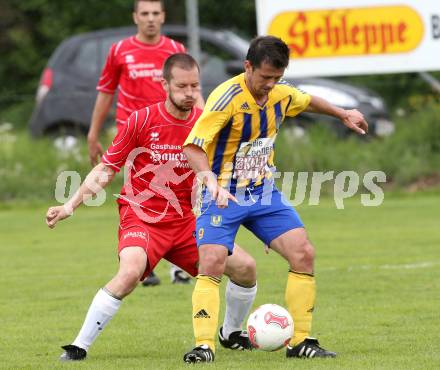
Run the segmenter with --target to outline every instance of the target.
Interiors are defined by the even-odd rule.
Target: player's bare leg
[[[336,353],[328,351],[320,347],[318,341],[310,336],[312,320],[312,314],[315,302],[316,290],[313,265],[315,253],[314,248],[308,238],[304,228],[297,228],[288,231],[275,239],[271,242],[270,247],[288,261],[290,268],[285,295],[287,306],[295,324],[295,333],[290,342],[286,353],[287,357],[335,357]]]
[[[119,255],[120,258],[119,269],[114,278],[103,288],[98,291],[91,304],[82,327],[78,335],[72,344],[61,347],[66,351],[62,354],[60,359],[64,361],[85,359],[89,348],[106,325],[117,312],[122,302],[122,299],[133,291],[137,285],[145,270],[147,263],[147,256],[143,248],[137,247],[129,247],[123,249]]]
[[[120,261],[119,272],[116,275],[105,287],[109,292],[120,299],[124,298],[134,290],[143,274],[147,265],[147,256],[144,249],[140,247],[129,247],[124,249],[119,253]]]
[[[236,244],[235,243],[233,254],[227,257],[226,262],[224,273],[227,276],[233,281],[245,287],[250,287],[255,286],[256,282],[256,263],[253,257],[246,252],[246,251]]]

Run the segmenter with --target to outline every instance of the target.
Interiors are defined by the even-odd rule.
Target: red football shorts
[[[147,265],[141,280],[144,280],[154,269],[158,262],[163,258],[181,268],[193,276],[198,275],[198,252],[195,237],[195,231],[196,225],[195,218],[192,214],[185,217],[176,219],[172,221],[153,223],[146,223],[139,218],[129,205],[119,205],[120,222],[118,235],[119,239],[118,254],[126,247],[142,247],[145,251],[147,255]]]

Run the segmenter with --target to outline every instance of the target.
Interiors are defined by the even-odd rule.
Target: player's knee
[[[291,253],[289,260],[290,266],[295,270],[304,271],[308,271],[313,269],[313,264],[315,256],[315,251],[313,246],[307,238],[306,238],[296,245],[294,249],[294,253]]]
[[[232,280],[238,283],[243,286],[251,286],[255,285],[256,281],[256,261],[252,257],[248,256],[241,261],[239,266],[236,270],[232,272],[231,276]]]
[[[303,266],[307,268],[309,268],[313,266],[314,259],[315,255],[315,252],[314,248],[311,243],[307,240],[302,244],[298,252],[298,262]]]
[[[303,253],[303,260],[306,264],[311,265],[313,265],[314,260],[315,256],[315,250],[312,244],[308,241],[305,244],[304,242]]]
[[[142,273],[134,270],[126,270],[124,271],[120,271],[118,274],[120,285],[124,291],[124,293],[128,293],[132,291],[136,286],[140,279],[142,275]]]
[[[247,281],[251,283],[255,283],[256,279],[256,261],[252,258],[248,258],[243,264],[243,276],[246,277]]]
[[[199,273],[212,276],[222,276],[224,272],[226,263],[226,258],[218,254],[212,253],[207,253],[200,257],[199,266]]]

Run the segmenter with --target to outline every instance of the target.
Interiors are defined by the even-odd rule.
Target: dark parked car
[[[36,96],[36,104],[29,125],[33,136],[47,135],[76,137],[79,133],[87,133],[96,95],[96,85],[109,48],[111,44],[136,32],[135,27],[125,27],[104,30],[78,35],[67,39],[59,45],[51,57],[42,75]],[[220,83],[243,71],[243,63],[248,47],[248,41],[229,31],[215,31],[202,28],[200,32],[202,55],[201,54],[202,87],[205,98]],[[382,99],[376,94],[368,90],[327,79],[302,79],[288,80],[303,90],[312,94],[324,97],[331,102],[344,108],[357,108],[363,113],[370,124],[370,132],[381,137],[392,132],[394,128]],[[165,34],[187,45],[187,30],[185,26],[175,26],[167,25],[162,29]],[[298,127],[306,127],[316,119],[312,114],[304,113],[297,118]],[[346,131],[343,125],[334,125],[340,135],[345,135]],[[110,118],[107,123],[112,123]]]

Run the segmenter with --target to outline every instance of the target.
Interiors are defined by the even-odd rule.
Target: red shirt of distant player
[[[127,178],[119,196],[118,203],[123,204],[130,204],[131,208],[141,210],[144,221],[153,223],[175,219],[192,213],[191,194],[194,182],[194,175],[182,150],[182,145],[202,111],[194,106],[187,120],[180,120],[172,116],[166,111],[164,101],[152,106],[133,112],[127,121],[126,125],[120,130],[109,148],[102,158],[103,163],[118,172],[125,163],[127,170]]]
[[[165,100],[167,96],[161,85],[162,72],[162,68],[165,61],[169,56],[177,53],[186,52],[185,47],[181,44],[165,36],[161,36],[160,40],[157,44],[153,45],[143,43],[137,40],[135,36],[132,36],[112,45],[98,83],[97,90],[101,92],[112,94],[118,89],[118,96],[116,116],[116,120],[117,124],[125,124],[126,120],[130,115],[134,111]]]

